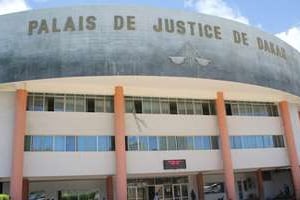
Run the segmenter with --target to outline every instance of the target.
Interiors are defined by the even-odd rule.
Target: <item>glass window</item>
[[[50,94],[48,95],[46,95],[45,100],[44,112],[45,111],[52,111],[50,112],[54,111],[54,97],[49,95],[52,95]]]
[[[32,142],[31,151],[51,151],[53,150],[52,137],[50,136],[33,136],[32,138]]]
[[[255,116],[268,116],[267,110],[265,105],[255,104],[253,106],[253,111]]]
[[[274,135],[273,138],[273,147],[280,148],[280,147],[284,147],[284,141],[282,136],[280,135]]]
[[[182,100],[178,100],[177,106],[178,108],[178,114],[186,114],[186,105],[184,101]]]
[[[139,98],[135,98],[134,101],[134,109],[135,113],[142,113],[143,108],[142,107],[142,100]]]
[[[152,151],[157,151],[158,149],[157,137],[155,136],[149,136],[149,150]]]
[[[61,97],[55,97],[54,100],[54,111],[58,111],[63,112],[64,110],[64,98],[63,96]]]
[[[84,96],[82,95],[76,95],[75,98],[75,108],[76,112],[85,112],[85,103]]]
[[[177,148],[176,140],[176,136],[169,136],[167,137],[168,145],[168,150],[176,150],[177,149],[176,146]]]
[[[112,97],[111,96],[109,97],[106,96],[105,99],[105,103],[106,107],[105,105],[106,108],[105,112],[112,113],[114,112],[114,102]]]
[[[202,103],[203,116],[204,115],[209,115],[210,114],[209,109],[209,104],[207,103]]]
[[[170,114],[177,114],[177,103],[174,101],[170,102],[169,103],[170,110],[169,108],[170,111]]]
[[[77,139],[77,151],[97,151],[97,137],[95,136],[78,136]]]
[[[113,151],[115,148],[114,137],[110,136],[98,136],[98,151]]]
[[[219,149],[219,137],[217,136],[210,136],[211,144],[211,149]]]
[[[95,112],[95,98],[91,97],[87,97],[89,98],[86,98],[86,112]]]
[[[161,102],[161,113],[164,114],[170,114],[170,108],[168,100],[164,100],[162,101]]]
[[[194,148],[194,137],[192,136],[188,136],[187,139],[187,149],[189,150],[193,150]]]
[[[31,141],[32,137],[30,136],[25,136],[25,146],[24,150],[27,151],[31,151]]]
[[[194,105],[192,101],[187,101],[186,104],[187,114],[194,114]]]
[[[148,137],[146,136],[139,136],[139,150],[142,151],[148,151]]]
[[[255,136],[256,142],[256,148],[264,148],[263,136]]]
[[[196,136],[194,137],[195,143],[195,149],[198,150],[206,150],[211,149],[211,144],[210,137],[208,136]]]
[[[265,148],[269,148],[273,147],[273,143],[272,136],[270,135],[265,135],[267,136],[263,136],[263,143]]]
[[[202,106],[203,105],[199,102],[196,102],[194,103],[195,107],[195,114],[203,115]]]
[[[181,136],[177,136],[177,150],[186,150],[188,149],[187,138],[188,137]]]
[[[210,106],[210,115],[216,115],[215,102],[214,100],[211,100],[209,104]]]
[[[239,109],[238,104],[231,104],[231,111],[232,115],[239,115]]]
[[[43,96],[37,95],[35,95],[34,98],[34,111],[42,111],[44,110],[43,106],[44,102],[44,100]]]
[[[143,106],[142,104],[142,109],[143,111],[141,112],[146,113],[151,113],[151,98],[143,98],[143,103],[142,101]]]
[[[74,108],[75,104],[75,96],[73,95],[66,95],[66,106],[65,111],[68,112],[74,112],[75,110],[75,106]]]
[[[165,136],[160,136],[158,137],[159,143],[159,150],[164,151],[168,149],[167,146],[167,137]]]
[[[129,98],[126,98],[125,105],[126,103],[126,112],[129,113],[133,113],[134,111],[134,101],[131,97],[127,97]]]
[[[241,136],[232,136],[230,137],[231,141],[231,147],[234,149],[238,149],[242,148],[242,140]]]
[[[185,115],[186,113],[185,102],[182,100],[178,100],[177,104],[178,114]]]
[[[27,100],[27,110],[29,111],[33,111],[34,109],[34,98],[33,94],[29,94]]]
[[[246,148],[256,148],[256,143],[255,136],[243,136],[242,139],[243,143],[243,147]]]
[[[138,137],[136,136],[129,136],[127,137],[128,139],[128,143],[127,141],[128,146],[128,150],[131,151],[137,151],[138,149]]]
[[[95,112],[104,112],[104,101],[105,103],[104,98],[96,98],[95,101]]]
[[[246,116],[251,116],[252,114],[252,108],[251,104],[239,104],[239,115]]]
[[[72,152],[76,150],[76,146],[75,143],[76,141],[75,136],[66,136],[66,151],[68,151]]]
[[[160,103],[158,98],[152,98],[152,113],[157,114],[161,113],[160,112]]]
[[[64,136],[54,136],[54,151],[62,151],[62,152],[66,151],[66,137]]]

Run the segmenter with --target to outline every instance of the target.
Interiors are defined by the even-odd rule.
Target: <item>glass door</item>
[[[181,200],[181,195],[182,197],[181,192],[181,185],[179,184],[174,184],[173,186],[172,184],[173,192],[173,200]]]

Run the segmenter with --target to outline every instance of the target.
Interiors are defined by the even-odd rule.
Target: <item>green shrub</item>
[[[5,194],[0,194],[0,200],[9,200],[9,195]]]

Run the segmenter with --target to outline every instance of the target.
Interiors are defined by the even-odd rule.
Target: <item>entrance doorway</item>
[[[164,178],[146,179],[142,179],[128,180],[129,184],[128,185],[128,200],[153,200],[157,194],[160,200],[188,200],[188,178],[186,177],[172,177],[170,178]]]

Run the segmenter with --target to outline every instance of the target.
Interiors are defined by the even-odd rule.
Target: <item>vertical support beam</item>
[[[196,175],[197,183],[198,195],[198,199],[200,200],[204,200],[204,180],[203,175],[204,174],[200,173]]]
[[[14,131],[13,136],[12,163],[11,173],[10,186],[10,193],[12,200],[22,200],[23,194],[23,171],[24,149],[24,139],[26,128],[26,115],[27,95],[27,91],[25,90],[17,90],[16,93],[15,108]]]
[[[113,197],[113,178],[112,176],[108,176],[106,179],[106,188],[107,200],[111,200],[115,199]]]
[[[29,190],[29,183],[28,179],[23,179],[23,187],[22,191],[23,197],[22,199],[24,200],[28,200]]]
[[[224,173],[225,182],[225,186],[227,198],[229,200],[236,200],[235,186],[234,175],[232,160],[231,155],[231,150],[230,146],[229,137],[227,126],[226,115],[225,105],[223,93],[221,92],[217,92],[216,106],[218,123],[219,127],[220,137],[220,145],[222,154]]]
[[[260,169],[256,171],[257,182],[258,194],[259,200],[264,200],[264,194],[263,179],[263,173]]]
[[[115,148],[116,156],[116,194],[117,200],[126,200],[127,198],[127,169],[126,162],[125,141],[125,102],[123,90],[123,87],[119,86],[118,85],[115,89],[114,101],[115,121],[114,127],[115,129],[115,142],[116,150]]]
[[[300,173],[298,157],[294,138],[290,114],[288,103],[287,101],[283,101],[279,103],[279,104],[281,115],[285,136],[287,147],[288,155],[291,167],[292,179],[293,179],[294,191],[296,198],[296,199],[300,199]]]

